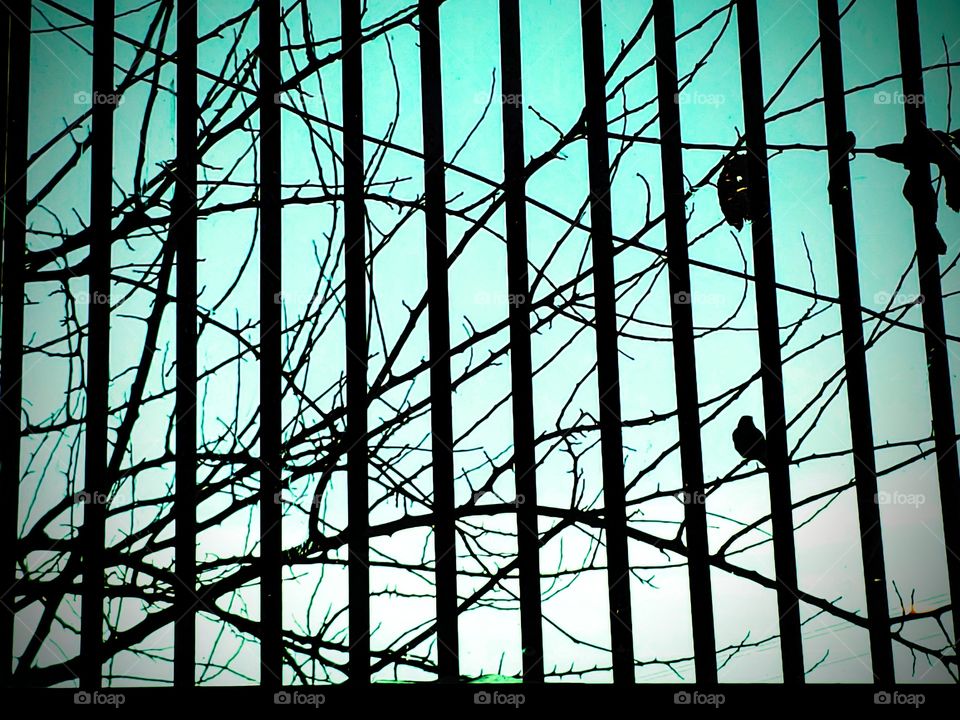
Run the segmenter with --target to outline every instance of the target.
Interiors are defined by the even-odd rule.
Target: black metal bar
[[[885,685],[894,683],[894,673],[880,513],[876,502],[877,490],[876,465],[859,284],[857,251],[850,174],[839,14],[836,0],[819,0],[818,5],[825,118],[830,172],[829,186],[835,239],[835,248],[853,457],[854,461],[864,580],[868,617],[871,621],[870,644],[874,682]]]
[[[440,36],[438,0],[419,0],[420,46],[425,205],[427,251],[431,412],[435,529],[438,674],[441,681],[453,681],[459,678],[459,651],[455,510],[453,475],[452,391],[451,387],[446,219]]]
[[[780,623],[782,666],[785,684],[804,683],[804,672],[799,603],[797,596],[797,575],[789,473],[779,325],[777,304],[775,266],[768,176],[761,61],[756,0],[738,0],[737,7],[744,119],[747,151],[755,278],[755,285],[766,435],[775,567]]]
[[[681,126],[678,92],[674,0],[653,0],[661,138],[661,159],[671,300],[675,378],[677,396],[681,462],[684,494],[690,594],[696,677],[698,684],[713,684],[717,682],[716,646],[711,586],[696,364],[690,274],[687,238]]]
[[[610,194],[610,175],[607,130],[601,3],[597,0],[581,0],[582,33],[590,195],[590,207],[596,323],[597,363],[606,545],[608,576],[613,675],[615,684],[631,684],[635,682],[634,651],[624,484],[616,309]]]
[[[349,560],[349,680],[355,683],[370,683],[370,664],[369,527],[367,423],[367,371],[368,351],[366,329],[366,268],[363,131],[363,78],[360,0],[341,0],[341,18],[343,57],[342,63],[344,190],[345,296],[347,409]]]
[[[282,550],[280,493],[282,488],[281,432],[282,357],[281,336],[281,111],[279,100],[281,69],[280,40],[280,0],[263,0],[260,4],[259,32],[260,88],[260,320],[261,324],[260,389],[260,450],[261,456],[260,491],[261,575],[261,685],[269,689],[282,685]]]
[[[0,99],[2,106],[2,119],[0,119],[0,192],[6,195],[7,138],[9,124],[8,119],[11,113],[10,95],[9,57],[11,40],[10,33],[11,16],[9,7],[5,4],[0,4],[0,59],[0,83],[3,95]],[[0,278],[3,278],[3,253],[0,249]],[[0,211],[0,227],[2,227],[4,213]]]
[[[519,0],[500,0],[500,40],[502,75],[502,103],[508,281],[515,482],[516,487],[521,636],[523,659],[523,678],[525,682],[543,682],[543,644],[535,442],[528,265],[525,190],[525,169]]]
[[[91,226],[87,351],[87,413],[85,455],[85,504],[82,537],[83,569],[79,683],[86,689],[99,687],[101,683],[104,605],[104,559],[106,500],[110,485],[107,462],[110,319],[110,295],[113,138],[114,84],[114,2],[105,0],[94,5],[91,165]]]
[[[176,601],[180,609],[179,618],[174,627],[174,686],[191,687],[195,681],[196,626],[195,622],[196,592],[196,479],[197,457],[196,441],[197,425],[197,183],[197,5],[189,0],[177,0],[177,160],[176,183],[170,232],[175,245],[177,264],[177,303],[176,326],[177,383],[175,416],[176,430],[176,484],[174,510],[176,533],[175,567],[177,576]]]
[[[913,208],[920,291],[923,297],[922,308],[933,428],[934,433],[950,597],[954,607],[960,602],[960,476],[948,350],[945,339],[945,325],[939,256],[933,240],[928,234],[932,219],[923,215],[928,211],[916,202]],[[904,105],[907,143],[914,147],[923,146],[927,130],[924,103],[924,89],[919,25],[916,0],[897,0],[897,11],[903,92],[908,101]],[[911,181],[917,188],[931,182],[929,163],[917,153],[909,153],[908,169]],[[960,624],[954,609],[954,654],[960,647]]]
[[[0,553],[2,558],[0,640],[1,666],[0,687],[11,686],[14,652],[16,564],[21,446],[22,377],[24,310],[24,261],[26,234],[28,130],[29,109],[30,2],[20,1],[3,6],[2,32],[6,33],[9,40],[2,55],[23,59],[7,66],[9,73],[3,74],[5,114],[3,185],[2,346],[0,356],[0,439],[0,486],[2,493]]]

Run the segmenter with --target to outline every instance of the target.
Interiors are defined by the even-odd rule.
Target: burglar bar
[[[2,572],[0,589],[3,612],[0,633],[0,650],[3,654],[0,686],[11,686],[14,651],[15,595],[17,553],[21,423],[24,308],[24,267],[26,224],[26,182],[28,135],[29,62],[23,59],[30,57],[30,2],[18,1],[0,4],[0,30],[9,41],[3,47],[5,124],[3,155],[3,264],[0,268],[2,275],[2,352],[0,356],[0,439],[0,473],[2,532]],[[8,57],[22,60],[7,64]]]
[[[532,365],[525,192],[525,165],[523,129],[522,78],[519,0],[500,0],[500,39],[502,74],[502,102],[508,280],[515,481],[516,485],[521,637],[523,660],[523,679],[527,682],[543,682],[543,643],[540,574]]]
[[[586,122],[588,151],[591,231],[595,301],[599,414],[603,484],[613,675],[615,683],[630,684],[635,682],[633,639],[623,463],[616,310],[610,193],[610,176],[606,113],[605,70],[603,55],[603,27],[600,0],[581,0],[582,32]]]
[[[261,686],[274,689],[282,684],[282,567],[281,506],[279,499],[281,485],[281,377],[282,361],[281,338],[281,122],[279,101],[281,60],[280,51],[280,0],[261,0],[259,33],[260,87],[260,311],[261,334],[260,345],[260,466],[261,600]]]
[[[449,310],[442,97],[439,4],[438,0],[420,0],[420,45],[427,271],[429,320],[430,388],[435,531],[438,674],[441,681],[453,681],[459,678],[458,647],[458,611],[455,521],[455,502],[453,480],[452,396],[450,361]]]
[[[370,683],[369,517],[368,513],[367,406],[366,270],[363,139],[363,81],[360,0],[341,0],[343,126],[345,282],[347,421],[349,558],[349,680],[356,683]]]
[[[870,645],[874,682],[885,685],[895,682],[889,620],[886,578],[879,508],[876,502],[877,484],[875,454],[863,328],[854,217],[853,213],[845,105],[839,14],[836,0],[819,0],[821,60],[824,95],[824,105],[830,174],[829,193],[832,210],[849,413],[855,474],[867,610],[870,626]]]
[[[177,356],[176,425],[176,484],[174,510],[176,533],[175,563],[177,584],[175,595],[179,610],[174,629],[174,685],[186,687],[193,686],[195,679],[196,540],[197,394],[197,191],[197,4],[188,0],[177,0],[177,95],[176,99],[177,167],[171,229],[177,260],[176,350]]]
[[[756,298],[762,381],[775,568],[776,572],[783,676],[785,685],[804,683],[804,672],[790,485],[775,270],[767,163],[763,92],[756,0],[738,0],[737,7],[744,119],[748,160],[749,200],[751,210]]]
[[[677,72],[675,18],[673,0],[653,0],[661,138],[661,159],[670,285],[675,377],[677,393],[681,464],[683,480],[692,624],[697,682],[701,684],[717,683],[716,646],[711,587],[696,365],[686,217]]]
[[[948,351],[945,340],[945,328],[939,260],[932,238],[924,236],[923,228],[931,222],[922,215],[928,211],[916,203],[913,209],[920,289],[923,299],[922,308],[931,404],[950,595],[953,609],[954,655],[960,645],[960,625],[957,621],[956,607],[960,600],[960,490],[960,477]],[[915,0],[897,0],[897,11],[903,91],[906,98],[914,98],[918,101],[904,103],[907,143],[915,146],[921,143],[927,130],[923,98],[924,91],[917,5]],[[908,172],[918,188],[931,182],[929,163],[915,153],[909,153]]]
[[[85,464],[85,501],[83,526],[80,532],[83,562],[79,680],[83,689],[97,689],[101,683],[104,605],[104,561],[106,498],[111,486],[107,465],[110,316],[110,299],[113,138],[114,52],[114,2],[105,0],[94,5],[90,213],[90,266],[88,311]]]

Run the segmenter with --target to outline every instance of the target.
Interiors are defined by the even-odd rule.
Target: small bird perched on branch
[[[955,212],[960,212],[960,156],[957,152],[958,139],[955,135],[941,131],[926,129],[920,141],[911,144],[906,137],[903,142],[879,146],[873,151],[877,156],[908,167],[912,159],[918,157],[924,162],[936,164],[946,185],[946,203]],[[902,189],[905,199],[923,216],[922,230],[933,240],[940,255],[947,253],[947,247],[937,227],[938,204],[932,184],[915,181],[910,174]]]
[[[737,427],[732,434],[734,446],[738,453],[746,460],[755,460],[766,466],[767,455],[765,438],[762,432],[755,426],[752,416],[742,416]]]

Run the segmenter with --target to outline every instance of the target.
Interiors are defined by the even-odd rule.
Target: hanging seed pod
[[[726,221],[738,230],[742,229],[745,220],[752,219],[749,202],[749,192],[747,168],[747,156],[743,154],[736,154],[728,157],[724,162],[717,184],[719,205]]]

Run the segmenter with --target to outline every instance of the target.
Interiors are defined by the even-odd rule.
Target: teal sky
[[[650,493],[681,488],[676,422],[649,418],[676,410],[667,274],[650,249],[666,246],[661,224],[637,238],[646,218],[662,213],[655,75],[652,26],[612,76],[608,109],[612,132],[638,141],[611,140],[625,468],[632,526],[672,538],[684,512],[675,497],[648,499]],[[342,281],[342,205],[322,198],[321,182],[340,183],[340,66],[332,62],[284,97],[283,166],[283,234],[285,342],[303,397],[284,396],[286,435],[294,438],[342,403],[336,386],[344,368],[343,314],[327,294]],[[419,49],[409,23],[364,45],[365,133],[412,152],[367,146],[373,289],[370,379],[376,378],[426,286],[423,216],[408,209],[422,193]],[[447,0],[440,11],[449,244],[456,247],[489,205],[491,187],[503,177],[497,0]],[[598,433],[586,429],[565,449],[556,431],[592,423],[597,411],[590,275],[575,285],[577,301],[532,338],[540,504],[551,507],[602,508]],[[838,308],[785,290],[777,294],[785,356],[814,345],[784,366],[785,395],[795,503],[848,482],[853,469],[850,448],[845,387],[833,377],[843,362]],[[257,214],[250,207],[257,166],[253,123],[222,141],[203,159],[199,226],[201,310],[257,344]],[[706,481],[726,476],[740,462],[729,435],[741,414],[762,418],[761,384],[752,381],[731,403],[727,391],[747,381],[759,367],[753,283],[700,265],[691,272],[702,419],[723,408],[702,430]],[[607,682],[609,630],[604,552],[593,536],[573,526],[542,549],[546,667],[564,681]],[[577,120],[584,104],[578,0],[521,0],[526,155],[537,158]],[[684,143],[731,146],[743,128],[736,17],[720,0],[681,0],[675,22],[681,34],[717,10],[710,21],[678,41]],[[769,160],[777,280],[790,287],[837,295],[825,151],[784,150]],[[906,171],[867,153],[851,161],[863,306],[909,305],[918,292],[910,209],[900,193]],[[935,463],[923,458],[880,477],[881,492],[922,501],[881,506],[891,611],[902,612],[893,585],[921,611],[949,602]],[[528,240],[535,305],[590,268],[589,233],[569,221],[589,226],[586,144],[581,139],[535,174],[528,183]],[[899,141],[904,135],[895,0],[857,0],[842,21],[844,76],[848,89],[846,116],[861,148]],[[895,466],[933,444],[922,334],[884,324],[868,355],[875,445],[879,470]],[[657,661],[693,654],[685,560],[633,541],[633,599],[639,681],[694,681],[692,661],[667,667]],[[89,108],[91,31],[40,1],[34,4],[30,108],[31,155]],[[851,489],[796,509],[797,559],[802,590],[865,613],[855,497]],[[453,399],[458,504],[465,503],[512,451],[509,355],[459,384]],[[203,398],[200,440],[213,453],[256,448],[258,366],[249,352],[237,363],[237,340],[208,321],[199,343]],[[470,238],[450,269],[452,344],[456,347],[508,317],[503,209]],[[143,345],[144,323],[156,293],[133,285],[156,259],[167,234],[160,224],[113,249],[112,405],[126,402]],[[173,405],[174,306],[166,309],[143,408],[124,465],[162,458],[116,491],[115,504],[169,495],[174,464],[164,456]],[[431,493],[429,407],[382,434],[371,468],[371,524],[424,513],[423,503],[398,501],[393,485],[401,473],[413,476],[423,499]],[[74,423],[62,434],[32,431],[25,440],[20,520],[24,532],[66,493],[82,489],[82,427]],[[462,674],[518,673],[521,651],[515,577],[460,620]],[[284,585],[285,627],[343,644],[347,626],[345,565],[296,566]],[[768,102],[819,35],[815,1],[760,0],[764,96]],[[804,651],[811,682],[866,681],[870,675],[867,633],[803,605]],[[419,573],[375,566],[371,569],[373,650],[384,649],[433,616],[432,586]],[[778,632],[775,593],[716,569],[712,573],[718,648],[762,642]],[[51,354],[27,353],[24,378],[25,408],[31,428],[83,416],[82,365]],[[820,54],[816,48],[768,106],[768,143],[824,145],[823,103],[794,110],[822,96]],[[750,230],[721,225],[715,188],[706,185],[687,205],[691,260],[751,275]],[[199,620],[198,680],[224,684],[257,682],[257,645],[221,620]],[[51,234],[77,232],[89,218],[89,153],[31,214],[30,251],[60,244]],[[711,551],[769,510],[767,476],[750,465],[708,500]],[[504,515],[473,518],[460,529],[488,535],[458,547],[461,599],[480,587],[491,568],[508,563],[516,551],[514,519]],[[137,152],[150,84],[131,87],[115,115],[115,203],[136,192]],[[175,72],[167,63],[149,123],[142,178],[150,180],[175,153]],[[919,0],[924,66],[960,57],[960,5]],[[255,504],[200,535],[197,558],[238,558],[255,548],[259,530]],[[213,75],[247,66],[259,32],[255,14],[202,45],[199,65]],[[120,684],[170,681],[173,629],[165,628],[142,643],[152,657],[125,652],[112,663]],[[27,340],[32,347],[62,335],[65,305],[58,281],[28,285]],[[950,250],[941,260],[948,334],[960,335],[960,218],[941,203],[939,227]],[[722,682],[780,682],[779,645],[775,639],[741,650],[720,670]],[[648,2],[602,0],[607,67],[647,15]],[[418,563],[433,557],[432,534],[423,527],[373,539],[370,559]],[[221,125],[254,100],[255,81],[245,75],[239,98],[201,76],[202,126]],[[955,130],[960,106],[941,67],[924,73],[929,126]],[[319,476],[309,474],[290,484],[284,522],[284,547],[304,542],[308,504]],[[768,522],[735,540],[727,559],[772,578]],[[374,401],[369,422],[376,426],[430,396],[425,374]],[[308,2],[320,58],[339,49],[339,3]],[[37,157],[27,178],[30,198],[40,190],[75,149],[69,136]],[[454,379],[481,364],[508,339],[505,327],[452,358]],[[118,1],[117,32],[142,41],[156,6]],[[895,644],[898,679],[942,683],[947,673],[921,659]],[[394,375],[414,370],[429,355],[424,314],[396,358]],[[323,520],[339,532],[346,524],[346,474],[338,472],[324,497]],[[684,173],[697,186],[724,155],[723,150],[685,148]],[[249,7],[237,0],[200,3],[201,35]],[[201,521],[256,490],[256,479],[247,478],[197,508]],[[162,504],[110,519],[116,541],[170,509]],[[77,653],[77,636],[61,628],[38,660],[47,665]],[[248,586],[217,602],[225,610],[258,616],[258,587]],[[365,29],[408,8],[407,1],[368,0]],[[129,627],[151,609],[132,598],[111,604],[110,615]],[[480,505],[513,499],[513,475],[508,469]],[[936,644],[940,630],[926,621],[907,624],[906,638]],[[224,481],[240,464],[201,467],[200,482]],[[136,50],[123,40],[116,43],[118,81],[129,67]],[[286,78],[308,62],[302,46],[284,55]],[[55,524],[66,538],[83,516],[78,509]],[[317,682],[342,682],[342,672],[312,666]],[[296,446],[292,466],[313,462],[308,441]],[[289,17],[292,43],[302,43],[299,9]],[[76,621],[80,600],[67,596],[62,615]],[[399,679],[429,680],[433,674],[403,667]],[[63,5],[89,17],[92,2],[64,0]],[[916,305],[899,319],[915,329],[922,321]],[[169,567],[173,554],[160,549],[149,562]],[[716,47],[688,84],[685,79],[715,41]],[[307,131],[301,112],[328,120]],[[37,620],[41,607],[23,610],[26,626]],[[960,357],[950,342],[954,389]],[[85,277],[70,280],[74,294],[86,291]],[[241,37],[237,56],[226,56],[235,33]],[[415,654],[436,657],[431,641]],[[72,139],[86,138],[89,117]],[[172,31],[163,50],[176,49]]]

